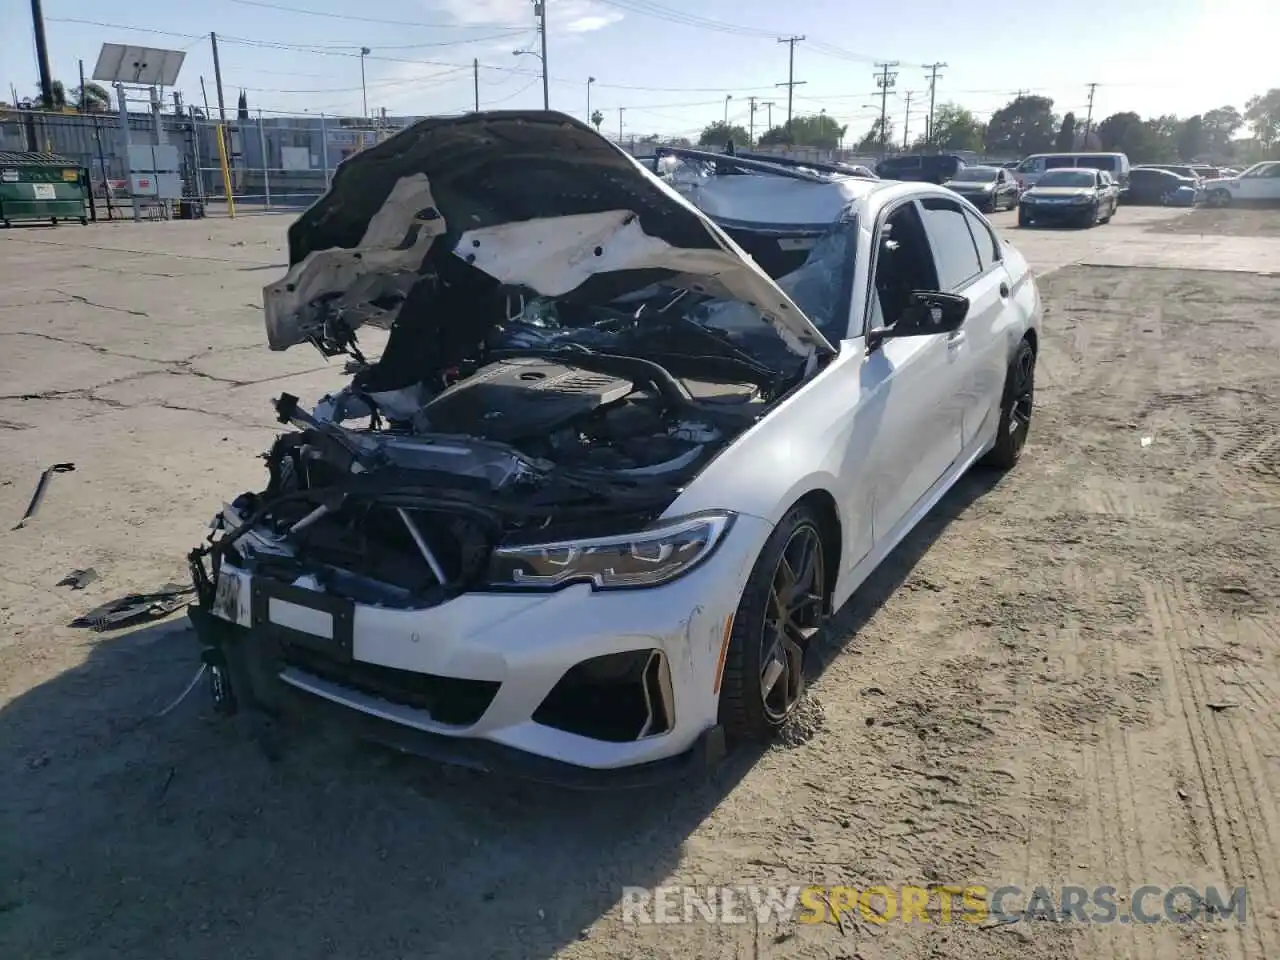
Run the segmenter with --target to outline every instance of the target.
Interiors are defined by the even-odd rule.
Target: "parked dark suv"
[[[952,155],[905,155],[886,158],[877,164],[875,172],[880,178],[907,181],[920,181],[941,184],[954,178],[959,170],[965,166],[959,157]]]

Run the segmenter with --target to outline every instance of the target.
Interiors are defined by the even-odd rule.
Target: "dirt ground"
[[[1266,207],[1241,208],[1237,207],[1224,208],[1202,207],[1191,211],[1187,216],[1160,222],[1152,228],[1155,232],[1165,233],[1247,237],[1280,237],[1280,204]]]
[[[329,737],[296,737],[274,767],[197,695],[160,717],[194,673],[195,647],[180,618],[121,633],[89,633],[66,625],[96,603],[184,576],[181,559],[221,500],[260,480],[259,454],[273,434],[269,399],[284,389],[308,398],[342,381],[312,353],[264,351],[255,290],[278,276],[284,220],[22,233],[0,242],[0,697],[0,957],[24,960],[382,958],[857,958],[875,960],[1262,958],[1280,956],[1280,571],[1280,279],[1239,264],[1274,261],[1276,248],[1222,243],[1224,272],[1078,265],[1115,249],[1154,260],[1195,240],[1155,239],[1147,228],[1184,212],[1124,212],[1115,224],[1077,233],[1016,233],[1038,270],[1047,306],[1033,437],[1022,464],[1003,480],[977,473],[960,484],[837,617],[815,662],[811,701],[798,734],[762,753],[736,755],[705,785],[609,796],[570,794],[413,762]],[[1248,885],[1247,922],[1146,926],[870,924],[854,913],[837,924],[624,925],[619,901],[625,885],[810,883],[1109,885]],[[14,532],[40,468],[73,459],[78,470],[55,477],[37,520]],[[53,585],[74,566],[101,574],[82,592]]]

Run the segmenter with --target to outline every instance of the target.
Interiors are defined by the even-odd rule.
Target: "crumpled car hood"
[[[458,117],[425,119],[340,164],[329,190],[288,229],[290,269],[284,278],[263,288],[268,344],[274,351],[321,338],[337,317],[350,330],[366,323],[389,328],[426,276],[426,257],[438,243],[485,280],[556,297],[595,281],[620,294],[659,280],[751,304],[799,356],[836,351],[782,289],[707,216],[597,132],[565,114],[539,111],[494,111]]]

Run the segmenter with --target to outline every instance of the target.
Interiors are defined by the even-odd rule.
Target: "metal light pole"
[[[619,123],[619,135],[618,139],[620,145],[623,137],[623,114],[626,107],[618,107]]]
[[[732,93],[725,96],[724,113],[724,125],[728,126],[728,114],[729,104],[732,99]]]
[[[549,110],[549,92],[547,68],[547,0],[533,0],[533,6],[535,17],[537,18],[541,52],[539,56],[542,68],[543,106],[544,110]]]
[[[587,80],[586,91],[586,122],[591,125],[591,87],[596,81],[596,77],[589,76]]]
[[[535,51],[529,50],[513,50],[513,56],[529,55],[534,57],[540,61],[544,91],[543,89],[544,110],[549,110],[549,99],[546,78],[546,68],[544,56]]]
[[[360,49],[360,58],[361,80],[362,97],[363,117],[368,118],[367,93],[365,74],[365,57],[371,53],[370,48],[363,46]]]

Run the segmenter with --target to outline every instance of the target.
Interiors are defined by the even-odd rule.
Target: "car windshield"
[[[980,166],[959,169],[951,179],[957,182],[985,182],[995,179],[999,172],[999,168]]]
[[[1094,186],[1096,181],[1096,174],[1091,171],[1062,169],[1046,172],[1039,180],[1037,185],[1047,187],[1076,187],[1081,188]]]
[[[510,317],[495,345],[500,348],[539,349],[575,347],[647,357],[659,361],[675,353],[736,358],[776,372],[790,369],[796,358],[769,325],[762,323],[760,311],[746,303],[660,282],[624,295],[603,306],[580,306],[571,297],[518,300],[511,305]],[[856,218],[849,214],[828,226],[800,266],[775,281],[830,342],[837,343],[847,336],[857,228]]]
[[[1268,161],[1264,161],[1253,165],[1238,175],[1241,177],[1254,177],[1261,176],[1271,165]]]

